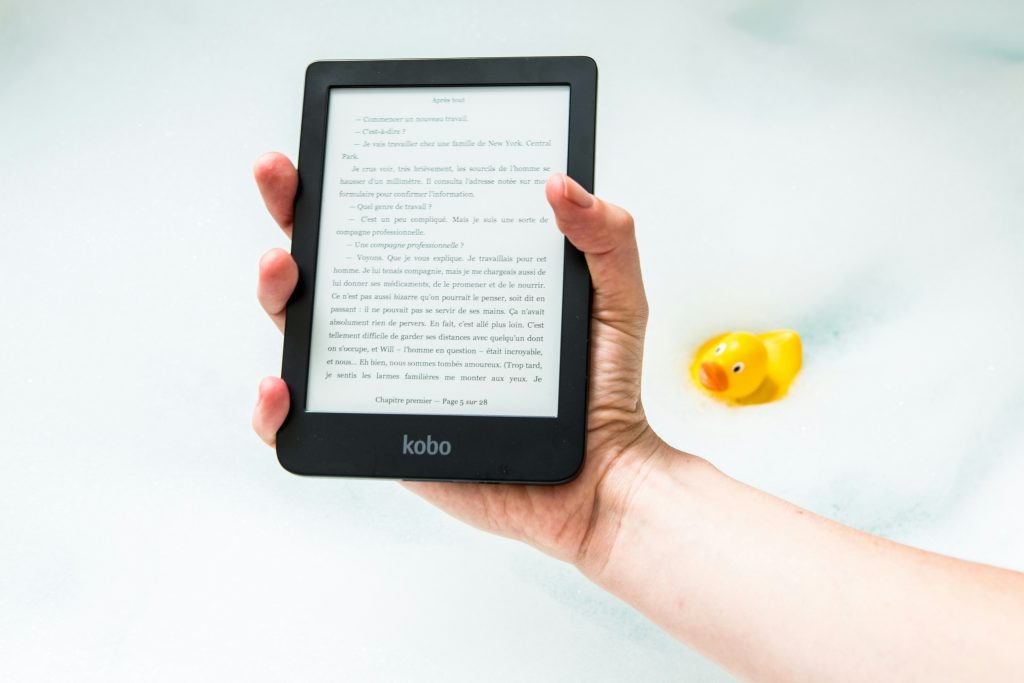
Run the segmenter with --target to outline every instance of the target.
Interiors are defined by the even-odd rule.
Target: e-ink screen
[[[545,197],[544,184],[551,172],[566,170],[569,109],[569,85],[455,87],[333,88],[329,100],[319,244],[315,279],[307,406],[309,412],[557,417],[564,243]]]

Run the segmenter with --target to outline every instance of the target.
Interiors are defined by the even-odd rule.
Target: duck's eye
[[[721,355],[724,351],[727,345],[723,342],[718,345],[714,350],[714,355]]]
[[[738,373],[742,372],[745,366],[743,362],[737,362],[732,368],[733,373]]]

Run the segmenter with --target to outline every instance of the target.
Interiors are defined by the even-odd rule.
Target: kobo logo
[[[410,455],[414,454],[419,455],[427,454],[432,455],[447,455],[451,453],[452,445],[448,440],[438,441],[433,440],[432,435],[427,435],[426,439],[414,440],[410,440],[408,434],[403,434],[403,447],[402,451],[403,455]]]

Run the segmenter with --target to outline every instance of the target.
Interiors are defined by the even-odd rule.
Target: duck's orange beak
[[[715,392],[723,391],[729,388],[729,379],[727,374],[720,364],[716,362],[702,362],[699,369],[699,379],[702,385],[709,390]]]

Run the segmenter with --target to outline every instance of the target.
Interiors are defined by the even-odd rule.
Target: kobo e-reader
[[[314,62],[306,72],[292,249],[300,279],[287,308],[282,374],[291,392],[291,410],[277,436],[278,459],[287,470],[300,474],[489,482],[558,483],[571,479],[583,465],[585,441],[590,281],[584,257],[560,234],[545,196],[544,183],[553,172],[564,172],[593,192],[597,68],[587,57],[528,57],[520,58]]]

